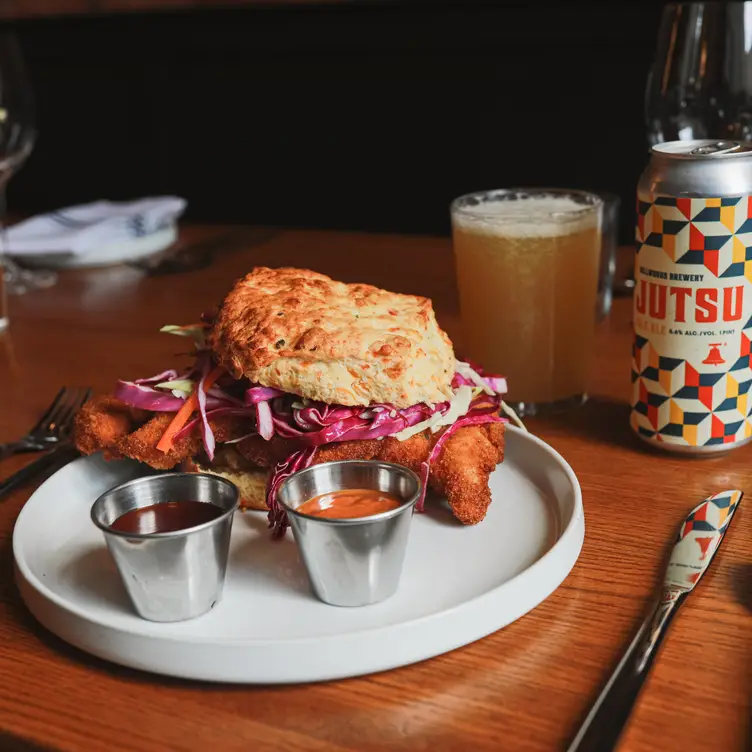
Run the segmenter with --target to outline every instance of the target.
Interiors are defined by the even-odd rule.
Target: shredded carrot
[[[180,409],[176,414],[162,436],[156,447],[161,452],[166,453],[172,449],[175,436],[185,425],[195,410],[198,409],[198,398],[195,389],[185,401]],[[206,393],[220,376],[225,372],[221,366],[217,366],[208,374],[204,382],[204,392]]]

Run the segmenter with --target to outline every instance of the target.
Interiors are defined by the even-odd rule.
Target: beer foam
[[[599,212],[593,211],[591,205],[580,203],[566,195],[545,194],[513,200],[491,200],[474,205],[465,205],[456,209],[453,215],[454,224],[464,230],[503,237],[553,237],[571,234],[596,226]]]

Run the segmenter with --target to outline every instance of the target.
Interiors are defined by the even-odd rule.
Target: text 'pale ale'
[[[631,425],[641,438],[668,450],[697,454],[726,451],[752,439],[750,345],[752,338],[752,145],[731,141],[695,140],[660,144],[652,148],[651,160],[638,185],[635,278]]]

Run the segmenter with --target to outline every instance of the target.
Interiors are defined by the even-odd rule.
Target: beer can
[[[631,426],[643,440],[667,450],[699,455],[727,451],[752,440],[752,372],[750,364],[752,333],[752,144],[734,141],[694,140],[663,143],[652,147],[651,159],[638,184],[633,327]]]

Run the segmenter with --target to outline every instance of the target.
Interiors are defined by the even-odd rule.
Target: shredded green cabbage
[[[455,362],[456,372],[473,382],[479,388],[485,393],[493,396],[495,393],[479,374],[467,363],[457,360]]]
[[[187,379],[178,379],[176,380],[167,381],[156,384],[156,388],[162,388],[174,391],[176,390],[184,393],[187,395],[191,394],[195,385],[193,380]]]
[[[404,441],[409,438],[428,429],[435,433],[440,427],[453,424],[457,420],[468,412],[473,396],[473,388],[464,384],[456,389],[452,398],[449,403],[449,408],[444,414],[436,412],[428,419],[402,430],[393,436],[400,441]]]
[[[198,349],[203,349],[206,347],[205,334],[205,328],[203,327],[179,326],[175,325],[167,325],[160,328],[160,332],[173,334],[179,336],[187,337],[193,339]]]
[[[515,410],[502,400],[501,403],[501,408],[503,412],[507,414],[514,423],[525,432],[529,432],[529,431],[515,411]]]

